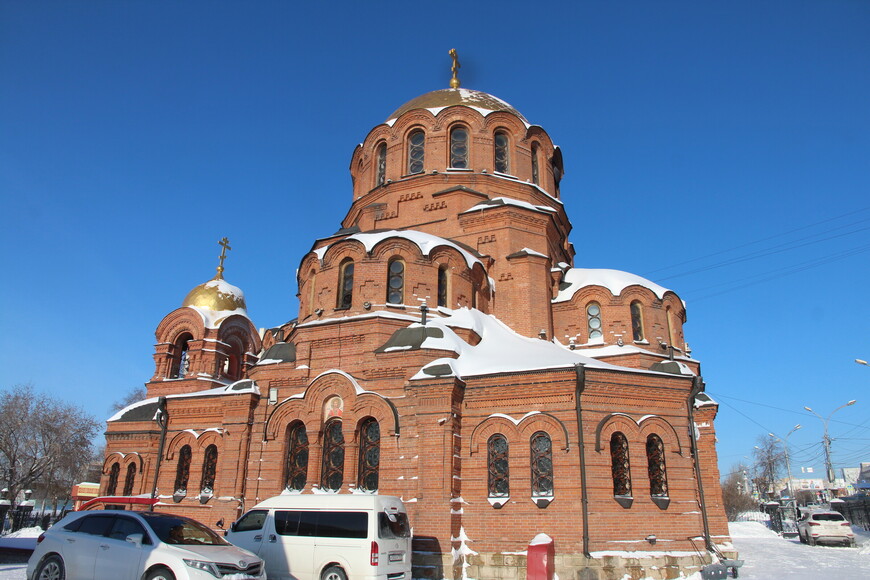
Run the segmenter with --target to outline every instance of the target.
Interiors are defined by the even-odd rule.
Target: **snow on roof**
[[[580,362],[591,368],[619,369],[626,371],[646,372],[639,369],[628,369],[599,361],[545,340],[521,336],[496,318],[476,310],[462,308],[443,318],[433,318],[426,324],[442,328],[443,338],[428,336],[420,347],[451,351],[459,354],[458,358],[443,358],[434,360],[422,368],[411,380],[429,379],[435,376],[454,376],[461,377],[556,368],[570,368]],[[470,328],[482,338],[478,345],[472,346],[455,334],[451,327]]]
[[[166,395],[166,399],[185,398],[204,396],[213,396],[232,395],[248,393],[260,394],[259,388],[253,380],[243,379],[234,383],[224,386],[190,393]],[[106,422],[111,422],[119,420],[130,411],[146,405],[153,405],[159,402],[159,397],[153,397],[132,404],[122,409],[110,417]]]
[[[440,246],[445,246],[456,249],[464,257],[469,268],[471,268],[476,264],[483,264],[475,256],[455,243],[446,239],[426,233],[412,230],[389,230],[384,232],[366,233],[358,233],[350,235],[333,243],[338,243],[350,239],[360,241],[368,253],[380,242],[390,238],[399,238],[408,240],[416,244],[424,256],[428,256],[434,249]],[[322,260],[325,253],[333,244],[314,250],[317,257]]]
[[[370,392],[360,386],[355,377],[344,371],[337,369],[332,369],[323,372],[318,375],[313,380],[308,383],[311,384],[316,381],[321,377],[332,374],[337,374],[347,379],[354,387],[356,394],[361,394],[365,393]]]
[[[563,283],[567,285],[557,296],[553,301],[555,303],[567,301],[571,299],[576,292],[585,287],[595,285],[607,288],[613,296],[619,296],[625,288],[634,285],[645,287],[655,293],[658,298],[662,299],[665,293],[671,291],[642,277],[623,271],[608,269],[594,269],[572,268],[565,273]]]
[[[482,202],[463,212],[464,214],[500,206],[508,205],[520,207],[538,212],[551,213],[555,213],[557,210],[549,206],[540,205],[536,205],[516,199],[504,197],[497,197]]]
[[[394,312],[379,310],[362,314],[339,317],[332,317],[314,320],[298,324],[298,328],[335,323],[338,321],[361,320],[371,318],[386,318],[409,321],[414,321],[419,320],[419,315],[411,315],[400,312]]]
[[[194,310],[200,314],[206,327],[211,329],[218,328],[223,321],[228,317],[232,315],[240,315],[246,318],[248,318],[246,310],[242,308],[238,308],[234,310],[229,310],[215,311],[197,306],[189,305],[185,306]]]

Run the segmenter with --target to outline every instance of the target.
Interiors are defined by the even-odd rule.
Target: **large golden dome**
[[[215,278],[192,289],[185,298],[182,307],[191,306],[218,312],[223,311],[237,311],[246,312],[246,305],[243,292],[237,287],[230,284],[220,278]]]
[[[420,109],[440,109],[456,105],[463,105],[477,110],[485,115],[490,112],[503,111],[511,113],[515,115],[528,125],[528,120],[512,106],[506,102],[490,94],[484,92],[462,88],[449,88],[429,92],[409,101],[400,107],[389,116],[388,122],[411,110]]]

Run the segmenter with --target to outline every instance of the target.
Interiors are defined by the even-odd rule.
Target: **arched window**
[[[632,494],[628,442],[625,436],[620,432],[616,432],[611,436],[610,443],[610,450],[612,466],[613,489],[614,496],[621,496],[630,497]]]
[[[176,474],[174,495],[184,496],[186,494],[189,476],[192,453],[190,445],[185,445],[179,450]]]
[[[450,161],[449,168],[464,169],[468,167],[468,131],[463,127],[459,126],[452,129],[450,135]]]
[[[188,333],[182,333],[176,340],[174,344],[172,367],[170,373],[170,378],[184,378],[189,370],[189,343],[193,337]]]
[[[552,443],[548,434],[544,432],[536,432],[531,438],[530,442],[531,470],[531,485],[533,497],[553,497],[553,481]]]
[[[397,258],[390,260],[388,267],[388,276],[387,303],[394,304],[402,304],[404,297],[404,275],[405,267],[402,260]]]
[[[425,133],[421,130],[415,130],[409,135],[408,144],[408,174],[422,173],[424,170],[425,144]]]
[[[216,475],[216,470],[218,458],[218,449],[216,445],[212,444],[207,447],[205,451],[204,458],[202,476],[200,489],[202,494],[212,494],[214,490]]]
[[[244,350],[242,343],[235,337],[225,339],[229,347],[224,364],[224,373],[227,378],[231,380],[237,380],[241,378],[242,370],[241,360],[242,360],[241,354]]]
[[[438,267],[437,297],[437,304],[444,307],[448,306],[448,284],[447,265],[443,264]]]
[[[650,487],[650,492],[652,496],[664,497],[668,496],[668,489],[666,471],[664,447],[662,439],[654,434],[647,436],[646,449]]]
[[[343,309],[351,307],[352,303],[353,288],[354,262],[348,258],[342,262],[340,267],[339,286],[337,308]]]
[[[636,341],[644,341],[643,319],[641,302],[635,301],[630,305],[633,340]]]
[[[539,148],[536,142],[535,144],[532,145],[531,153],[532,175],[532,182],[538,186],[540,182],[539,171],[539,160],[538,162]]]
[[[500,131],[495,133],[494,140],[494,151],[495,171],[497,172],[506,174],[510,172],[510,161],[509,148],[510,142],[508,137],[505,132]]]
[[[336,492],[341,488],[343,481],[343,472],[345,451],[341,419],[332,419],[324,426],[323,439],[321,484],[321,489]]]
[[[510,496],[509,481],[508,443],[503,434],[493,434],[488,441],[488,496],[491,498],[505,498]]]
[[[287,434],[287,450],[285,473],[285,488],[294,491],[301,491],[307,482],[307,473],[309,454],[309,446],[307,434],[304,424],[300,422],[295,422],[288,427]]]
[[[118,481],[120,472],[120,464],[116,462],[112,464],[112,465],[109,471],[109,478],[106,489],[105,495],[109,496],[113,496],[116,494],[117,486]]]
[[[376,178],[375,185],[379,186],[384,184],[386,179],[386,168],[387,148],[386,143],[382,143],[377,146],[376,161],[377,165],[376,170]]]
[[[308,280],[309,288],[308,311],[309,314],[313,314],[316,309],[316,305],[315,301],[316,297],[316,272],[313,268],[309,274]]]
[[[378,422],[373,418],[367,418],[361,423],[359,431],[359,449],[358,488],[365,491],[372,492],[377,491],[378,485],[380,454],[380,431]]]
[[[123,494],[121,495],[127,496],[131,496],[133,493],[133,491],[137,469],[135,464],[132,463],[128,465],[126,473]]]
[[[597,341],[601,341],[603,337],[600,305],[596,302],[592,302],[587,305],[586,311],[587,315],[587,325],[589,340],[589,342]]]

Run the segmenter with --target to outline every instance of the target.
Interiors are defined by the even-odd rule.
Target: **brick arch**
[[[512,141],[512,145],[517,146],[519,142],[525,138],[527,131],[525,123],[512,113],[505,111],[496,111],[488,113],[484,119],[484,130],[493,134],[500,128],[504,129],[511,135]]]
[[[192,451],[198,448],[195,435],[189,431],[182,431],[171,438],[169,442],[167,443],[164,455],[164,460],[174,460],[177,453],[184,445],[190,445]]]
[[[118,452],[113,452],[108,454],[104,460],[102,467],[102,474],[108,474],[111,467],[114,463],[118,463],[119,467],[124,465],[124,459],[126,454]]]
[[[507,443],[516,442],[520,437],[520,431],[516,423],[511,419],[501,416],[491,416],[486,418],[477,425],[472,432],[469,450],[472,455],[479,452],[481,443],[485,445],[491,436],[497,433],[503,434],[509,442]]]
[[[602,441],[609,442],[613,433],[618,431],[622,432],[630,443],[638,440],[638,436],[640,432],[637,422],[628,415],[623,413],[612,413],[601,419],[596,429],[596,436],[595,449],[598,453],[602,451]]]
[[[173,343],[182,333],[187,332],[191,334],[194,339],[201,339],[205,334],[205,325],[201,314],[189,307],[181,307],[168,314],[159,324],[155,332],[155,337],[159,343]]]
[[[389,237],[377,243],[372,249],[369,256],[379,262],[384,262],[395,257],[399,257],[407,261],[413,261],[423,259],[422,251],[417,244],[405,238],[398,236],[393,237]]]
[[[660,437],[666,446],[673,452],[682,456],[683,452],[681,443],[674,427],[665,419],[659,416],[646,416],[639,422],[640,434],[644,443],[650,434],[655,434]]]
[[[454,124],[465,124],[470,132],[480,132],[484,127],[485,119],[481,113],[475,110],[462,105],[453,105],[438,112],[435,118],[435,123],[432,130],[439,131],[449,130]]]
[[[216,445],[219,451],[221,450],[223,442],[223,431],[219,432],[212,430],[208,430],[199,435],[196,439],[196,449],[203,452],[208,446],[213,444]]]
[[[425,109],[413,109],[402,114],[394,123],[391,132],[393,139],[400,141],[404,144],[412,130],[417,127],[424,129],[427,133],[427,137],[431,132],[436,122],[435,117],[431,112]]]
[[[400,432],[399,414],[394,404],[390,401],[375,393],[367,392],[359,395],[356,399],[351,410],[357,426],[361,420],[369,416],[375,418],[381,426],[387,428],[386,434],[390,436],[399,436]]]
[[[518,429],[521,434],[528,442],[536,432],[541,431],[547,433],[554,445],[558,445],[564,451],[568,451],[570,446],[567,429],[562,421],[547,413],[536,413],[532,415],[527,415],[519,422]]]
[[[265,424],[263,437],[265,441],[274,440],[285,435],[287,426],[296,420],[300,420],[306,425],[306,431],[311,432],[319,410],[312,409],[311,400],[306,401],[302,398],[291,398],[279,403],[270,415]]]

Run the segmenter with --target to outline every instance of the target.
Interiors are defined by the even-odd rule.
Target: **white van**
[[[268,580],[411,580],[411,530],[403,502],[397,497],[362,494],[300,494],[276,496],[257,504],[232,525],[226,536],[228,541],[257,554],[265,561]]]

